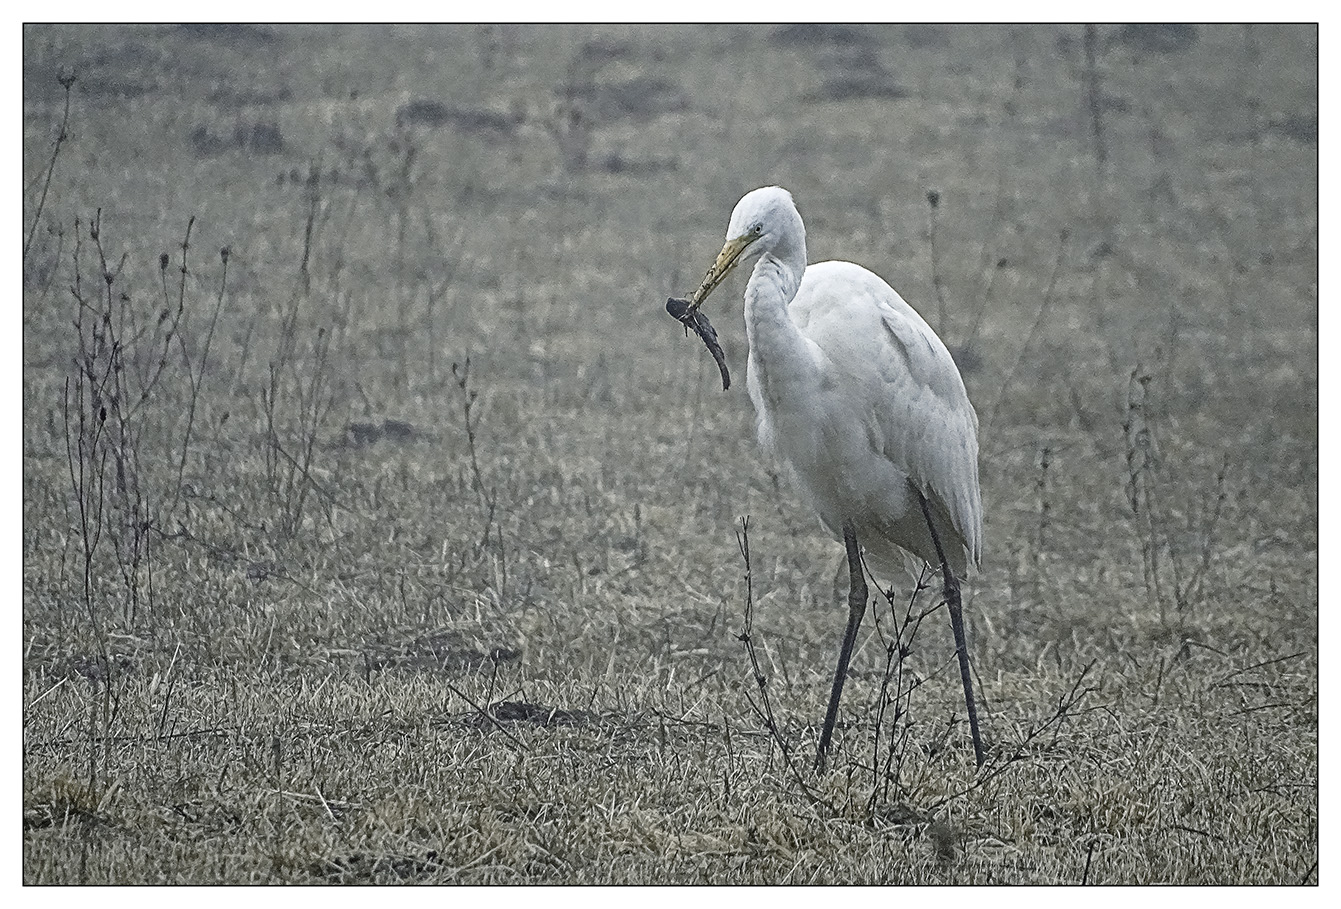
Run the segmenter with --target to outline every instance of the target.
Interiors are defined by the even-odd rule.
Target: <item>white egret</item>
[[[957,579],[980,560],[982,531],[978,469],[977,418],[960,374],[944,343],[911,306],[879,276],[851,262],[829,261],[808,266],[803,222],[788,190],[768,186],[748,192],[732,211],[725,244],[688,305],[692,314],[737,264],[755,262],[743,297],[748,349],[747,389],[756,409],[759,443],[778,458],[831,535],[845,543],[850,571],[849,615],[815,765],[823,770],[850,657],[868,597],[861,561],[862,547],[874,571],[887,577],[902,561],[900,549],[942,569],[977,762],[983,762]]]

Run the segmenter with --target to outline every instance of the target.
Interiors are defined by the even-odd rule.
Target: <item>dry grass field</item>
[[[1309,27],[32,27],[23,30],[23,879],[30,883],[1316,883],[1318,879],[1318,29]],[[724,393],[709,355],[662,308],[697,285],[743,192],[772,182],[791,188],[806,219],[811,259],[849,258],[885,276],[953,349],[980,417],[985,564],[965,590],[989,762],[975,769],[945,610],[905,577],[862,629],[826,776],[810,769],[846,610],[833,590],[840,552],[755,447],[737,277],[707,303],[738,383]]]

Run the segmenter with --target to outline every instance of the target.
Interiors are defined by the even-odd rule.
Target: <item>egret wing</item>
[[[800,329],[823,350],[835,382],[852,401],[845,402],[864,424],[871,448],[890,462],[931,504],[937,525],[952,528],[958,540],[941,540],[948,547],[961,544],[969,561],[977,566],[981,553],[981,507],[978,478],[977,418],[960,375],[946,347],[917,312],[878,276],[852,263],[826,262],[809,267],[790,313]],[[948,551],[952,563],[961,561]]]

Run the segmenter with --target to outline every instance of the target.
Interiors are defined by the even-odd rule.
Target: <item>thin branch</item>
[[[72,72],[59,75],[58,80],[64,90],[64,106],[62,119],[48,164],[41,192],[32,221],[23,246],[22,261],[26,266],[29,253],[45,204],[59,154],[62,147],[69,137],[67,129],[70,111],[70,90],[76,79],[76,75]]]
[[[1003,758],[990,761],[971,784],[932,803],[926,810],[929,814],[946,804],[978,789],[1007,770],[1023,757],[1031,743],[1049,729],[1057,726],[1072,713],[1072,708],[1096,689],[1088,686],[1082,689],[1080,685],[1097,661],[1092,660],[1081,672],[1066,695],[1059,698],[1057,707],[1051,716],[1030,728],[1011,753]]]
[[[1020,366],[1030,346],[1038,334],[1051,307],[1056,283],[1069,235],[1069,229],[1062,229],[1059,233],[1058,249],[1047,285],[1037,314],[1028,336],[1020,349],[1015,362],[1007,374],[988,418],[984,423],[981,435],[990,437],[990,429]]]
[[[823,798],[811,787],[793,761],[790,746],[777,727],[767,688],[767,679],[760,666],[753,639],[753,614],[752,569],[748,535],[749,517],[741,517],[740,528],[736,533],[739,549],[745,565],[746,594],[744,628],[738,638],[744,645],[749,658],[754,679],[759,689],[759,700],[758,704],[747,692],[747,699],[761,719],[782,752],[783,760],[805,796],[814,804],[822,805],[835,812],[835,806]]]

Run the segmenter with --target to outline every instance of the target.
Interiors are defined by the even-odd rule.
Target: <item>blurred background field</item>
[[[193,27],[27,26],[24,31],[23,478],[24,878],[26,882],[895,882],[1296,883],[1317,881],[1318,53],[1314,26],[655,26]],[[808,771],[845,612],[832,593],[839,552],[755,448],[737,279],[708,303],[737,383],[724,394],[709,357],[662,309],[698,283],[743,192],[773,182],[791,189],[806,220],[811,260],[847,258],[878,272],[920,310],[953,350],[979,414],[986,548],[966,597],[994,761],[976,781],[942,612],[927,618],[890,692],[886,626],[867,625],[849,680],[832,772],[819,782]],[[736,531],[750,515],[752,629],[778,734],[769,733],[741,634],[748,589]]]

